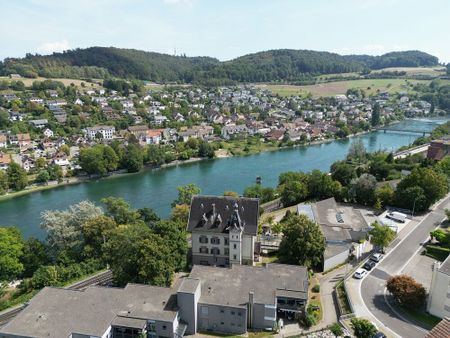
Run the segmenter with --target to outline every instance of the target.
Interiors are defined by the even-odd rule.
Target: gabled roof
[[[208,196],[203,196],[197,195],[192,198],[190,214],[188,224],[188,231],[204,231],[220,233],[226,233],[233,227],[241,227],[244,234],[256,236],[258,228],[259,208],[259,199],[251,198],[243,198]]]

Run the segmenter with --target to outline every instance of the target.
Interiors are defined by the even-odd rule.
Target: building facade
[[[216,197],[210,196],[194,196],[192,199],[189,219],[188,224],[188,230],[192,235],[192,264],[220,266],[224,267],[234,264],[245,264],[250,265],[254,264],[255,242],[258,228],[259,208],[259,200],[248,198]]]
[[[100,134],[101,135],[103,139],[109,140],[113,139],[113,137],[115,133],[115,127],[113,126],[96,126],[94,127],[90,127],[86,128],[86,134],[87,138],[91,140],[95,139],[98,134]]]
[[[450,317],[450,257],[449,255],[443,263],[435,262],[433,268],[433,272],[432,279],[430,287],[428,300],[427,305],[427,311],[433,315],[442,318]]]
[[[298,314],[304,312],[308,296],[308,275],[306,267],[277,264],[269,264],[263,267],[235,265],[230,268],[223,268],[207,266],[194,266],[189,277],[182,278],[171,288],[134,284],[129,284],[124,288],[113,288],[92,286],[83,291],[47,287],[40,291],[18,315],[0,329],[0,338],[140,338],[144,336],[148,338],[166,337],[177,338],[202,331],[207,331],[231,334],[244,334],[249,329],[272,329],[276,321],[287,314]]]

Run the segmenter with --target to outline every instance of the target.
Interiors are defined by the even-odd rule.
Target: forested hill
[[[431,55],[418,51],[394,52],[380,56],[354,55],[343,56],[333,53],[304,50],[295,50],[287,49],[266,51],[247,55],[225,62],[209,57],[195,57],[177,56],[137,50],[108,47],[93,47],[85,49],[77,49],[45,56],[28,54],[24,59],[9,58],[0,63],[0,74],[5,75],[16,73],[26,77],[35,77],[100,78],[116,77],[164,82],[219,84],[230,82],[260,82],[285,81],[301,81],[315,75],[354,72],[360,72],[387,67],[401,67],[430,66],[438,64],[438,59]]]

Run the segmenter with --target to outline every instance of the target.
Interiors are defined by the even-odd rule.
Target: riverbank
[[[4,195],[0,196],[0,202],[22,196],[34,193],[61,187],[78,184],[124,177],[129,176],[142,174],[144,172],[154,170],[186,165],[202,161],[212,160],[208,158],[191,158],[187,160],[176,160],[159,166],[147,165],[140,172],[134,173],[130,173],[122,171],[111,173],[107,176],[103,177],[98,176],[88,177],[74,177],[67,179],[59,183],[55,181],[49,182],[49,185],[36,185],[28,187],[21,191],[8,193]],[[298,148],[307,148],[311,146],[330,143],[341,140],[350,139],[372,133],[378,131],[374,128],[373,130],[365,131],[350,135],[343,139],[333,138],[323,139],[301,144],[295,144],[283,146],[273,145],[261,142],[265,146],[249,148],[249,152],[232,154],[230,153],[229,148],[223,148],[219,150],[219,154],[213,159],[216,160],[234,157],[245,157],[252,155],[282,150],[286,150]],[[395,123],[400,123],[405,120],[392,122]],[[240,141],[245,144],[246,140]]]

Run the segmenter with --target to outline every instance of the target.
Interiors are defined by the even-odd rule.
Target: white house
[[[52,130],[48,128],[46,128],[43,133],[47,138],[50,138],[54,136],[54,134]]]
[[[112,139],[115,133],[115,127],[113,126],[104,126],[101,125],[99,126],[90,127],[86,128],[86,132],[87,138],[91,140],[95,139],[97,134],[101,134],[103,139],[109,140]]]
[[[438,317],[443,318],[450,317],[450,257],[449,255],[443,263],[435,262],[433,268],[432,277],[428,300],[427,305],[427,311],[431,314]]]

